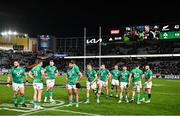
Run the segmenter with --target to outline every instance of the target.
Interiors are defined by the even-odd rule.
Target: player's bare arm
[[[82,73],[79,73],[78,77],[79,77],[77,81],[75,82],[78,83],[79,83],[83,76]]]
[[[28,74],[30,78],[34,79],[34,77],[32,73],[33,72],[29,72]]]
[[[12,76],[11,74],[8,74],[7,79],[7,86],[10,87],[10,83]]]

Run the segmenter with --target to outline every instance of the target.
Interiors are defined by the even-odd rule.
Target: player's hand
[[[28,85],[30,83],[26,82],[25,81],[25,85]]]
[[[79,83],[79,81],[76,81],[76,83]]]
[[[68,84],[66,84],[66,89],[68,89]]]
[[[143,84],[146,85],[148,82],[147,81]]]
[[[7,87],[10,87],[10,84],[7,84]]]
[[[128,83],[128,87],[130,87],[130,83]]]

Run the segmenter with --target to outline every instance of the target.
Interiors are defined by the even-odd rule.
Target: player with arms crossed
[[[98,76],[99,78],[97,83],[98,85],[98,90],[97,99],[97,103],[100,103],[100,100],[99,99],[101,94],[102,88],[103,87],[105,87],[106,93],[106,99],[108,96],[108,79],[109,79],[111,75],[108,69],[106,69],[104,64],[102,64],[99,71],[98,72]]]
[[[89,99],[90,89],[91,87],[93,91],[96,96],[96,90],[97,86],[96,81],[98,77],[97,78],[97,74],[95,70],[93,69],[91,64],[88,64],[87,66],[86,75],[87,79],[86,84],[86,95],[87,99],[85,103],[89,103]]]
[[[25,101],[24,90],[24,78],[23,80],[24,76],[26,79],[26,75],[25,70],[22,66],[21,68],[20,65],[18,61],[16,61],[18,60],[14,61],[14,67],[11,68],[8,75],[7,82],[8,83],[7,86],[10,87],[10,84],[9,84],[11,80],[12,77],[12,81],[13,95],[13,100],[15,107],[18,107],[18,96],[19,92],[21,96],[21,101],[22,107],[26,107]]]
[[[121,71],[119,80],[120,84],[120,95],[118,103],[121,103],[122,101],[123,95],[123,91],[126,90],[126,94],[125,99],[127,103],[129,103],[128,96],[128,91],[130,84],[130,72],[128,71],[126,66],[123,66],[122,69],[122,71]]]
[[[118,70],[118,66],[116,64],[114,67],[114,70],[111,71],[111,76],[112,80],[111,84],[112,88],[111,86],[111,94],[110,95],[112,98],[113,94],[114,87],[116,87],[116,97],[118,97],[118,93],[119,83],[119,77],[121,72],[122,71]]]
[[[142,103],[140,101],[140,89],[142,88],[141,81],[142,76],[143,72],[141,69],[138,68],[140,67],[137,63],[136,68],[132,69],[131,73],[130,74],[130,79],[132,79],[133,85],[132,97],[131,102],[135,101],[134,100],[135,93],[136,93],[137,99],[137,104],[138,104]]]
[[[43,66],[42,68],[43,63],[42,61],[38,61],[38,65],[32,68],[29,73],[29,77],[33,79],[33,83],[34,93],[33,97],[34,109],[43,109],[43,107],[41,107],[41,100],[43,87],[43,83],[44,75],[45,77]]]
[[[75,63],[74,61],[70,61],[69,64],[69,69],[67,71],[66,84],[67,90],[68,88],[69,100],[69,104],[65,105],[68,106],[72,106],[72,98],[73,92],[74,92],[76,100],[76,107],[79,107],[79,102],[78,104],[79,99],[78,92],[78,88],[75,86],[78,84],[82,77],[82,73],[80,72],[79,68]]]
[[[44,70],[44,71],[46,75],[47,76],[45,76],[47,80],[46,81],[47,89],[45,95],[44,102],[47,102],[48,96],[50,99],[49,100],[50,102],[54,102],[52,95],[53,97],[53,90],[55,83],[55,79],[58,75],[58,71],[56,66],[54,66],[54,62],[55,61],[51,60],[50,59],[49,66],[46,66]]]
[[[143,90],[144,90],[143,94],[143,98],[141,100],[142,102],[149,103],[151,102],[151,95],[152,81],[153,72],[150,70],[150,66],[146,65],[145,68],[146,71],[144,73],[142,77],[143,78],[145,79],[144,87]],[[149,99],[146,99],[146,95],[148,98]]]

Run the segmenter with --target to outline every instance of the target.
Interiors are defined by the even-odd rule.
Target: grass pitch
[[[8,87],[2,84],[0,84],[0,115],[180,115],[180,80],[162,79],[153,79],[152,98],[152,103],[148,104],[143,103],[138,105],[134,103],[125,103],[118,104],[118,98],[113,97],[109,97],[107,100],[104,94],[100,98],[100,104],[96,104],[96,100],[94,95],[91,90],[90,100],[90,104],[86,104],[82,103],[86,100],[86,92],[85,88],[79,90],[79,100],[81,103],[79,104],[80,108],[70,107],[65,107],[64,105],[68,103],[68,96],[66,88],[59,87],[59,86],[55,87],[54,92],[54,99],[60,101],[60,105],[59,103],[47,105],[43,110],[39,110],[37,111],[32,109],[30,104],[27,109],[23,109],[19,107],[18,108],[14,108],[12,104],[12,88],[8,88]],[[32,100],[33,93],[33,89],[32,86],[26,86],[25,89],[25,94],[27,102],[29,105],[29,101]],[[56,84],[65,85],[65,78],[63,77],[58,77],[56,83]],[[0,76],[0,81],[6,80],[6,76]],[[81,85],[85,86],[85,78],[83,78],[81,82]],[[46,89],[46,87],[44,87],[43,95],[43,99]],[[130,97],[131,95],[131,88],[130,90]],[[30,81],[32,81],[31,78]]]

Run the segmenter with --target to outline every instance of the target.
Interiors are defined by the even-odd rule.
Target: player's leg
[[[19,88],[17,84],[16,83],[12,83],[13,91],[13,102],[15,107],[18,107],[18,94]]]
[[[24,88],[24,85],[21,85],[23,86],[19,89],[21,97],[21,101],[22,107],[27,107],[25,103]]]
[[[97,97],[97,83],[95,81],[92,86],[91,84],[91,87],[93,91],[95,96]]]
[[[37,92],[38,97],[37,98],[37,104],[38,108],[36,109],[43,109],[41,106],[41,101],[42,93],[42,89],[38,89]]]
[[[34,90],[33,99],[34,109],[37,109],[37,105],[38,107],[37,102],[37,89],[35,87]]]
[[[99,99],[101,94],[103,84],[102,86],[102,83],[99,83],[99,86],[97,96],[97,103],[101,102],[100,101]]]
[[[147,93],[148,101],[147,99],[146,103],[150,103],[151,101],[151,94],[152,82],[148,82],[150,83],[147,83]]]
[[[116,80],[115,84],[116,88],[116,97],[118,97],[118,92],[119,84],[119,80]]]
[[[151,101],[151,88],[149,88],[147,89],[148,97],[148,101],[147,99],[146,103],[150,103]]]
[[[114,86],[115,86],[114,79],[112,79],[111,86],[110,96],[112,97],[113,96]]]
[[[126,88],[126,96],[125,97],[126,103],[129,103],[128,96],[129,98],[129,88],[127,83],[125,90]]]
[[[79,99],[78,92],[78,88],[77,88],[74,86],[73,90],[75,95],[76,103],[76,107],[79,107]]]
[[[13,102],[15,107],[18,107],[18,91],[13,91]]]
[[[54,102],[55,100],[53,98],[53,86],[49,88],[49,92],[50,90],[49,94],[50,98],[50,102]]]
[[[105,86],[104,84],[106,93],[106,100],[109,96],[109,91],[108,86],[108,82],[105,82]]]
[[[146,100],[147,96],[147,90],[146,85],[144,85],[143,90],[143,95],[141,100],[139,101],[144,102]]]
[[[55,80],[51,80],[50,87],[49,85],[49,90],[50,102],[54,102],[56,100],[53,100],[53,91],[55,83]]]
[[[134,101],[134,97],[136,92],[136,86],[138,86],[134,83],[133,84],[132,96],[131,101],[132,103]]]
[[[49,88],[50,90],[49,84],[49,80],[46,80],[47,89],[45,95],[44,102],[47,102],[47,100],[49,96]]]
[[[118,97],[118,85],[116,85],[116,97]]]
[[[72,86],[70,85],[68,85],[68,94],[69,100],[69,104],[65,105],[68,106],[72,106]]]
[[[118,103],[121,103],[122,102],[123,94],[122,96],[123,90],[123,85],[121,84],[119,88],[120,88],[120,93],[119,96],[120,94],[119,99]]]
[[[84,103],[89,103],[89,96],[90,92],[89,94],[90,91],[91,90],[87,88],[86,91],[86,102]]]
[[[137,85],[136,88],[137,86],[136,91],[137,101],[137,105],[138,104],[142,103],[140,101],[140,90],[141,86],[139,81]]]
[[[86,102],[84,103],[89,103],[89,96],[90,86],[90,82],[86,82]]]

